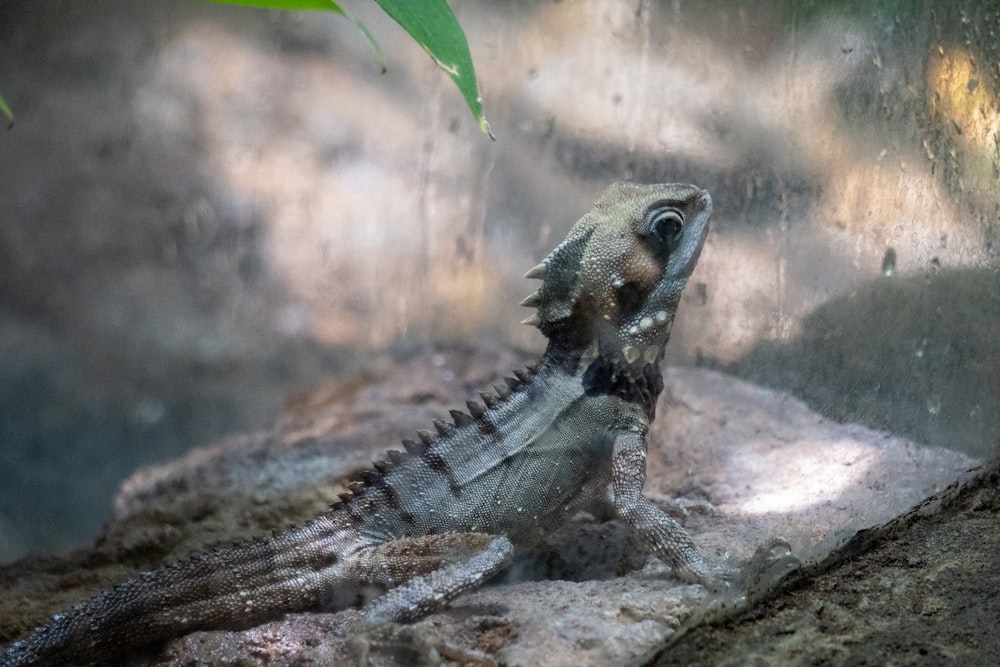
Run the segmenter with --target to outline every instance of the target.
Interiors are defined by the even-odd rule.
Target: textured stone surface
[[[996,619],[1000,617],[1000,540],[1000,463],[994,462],[976,471],[963,486],[947,489],[916,512],[893,521],[873,533],[878,543],[868,552],[844,562],[729,623],[713,627],[702,626],[657,655],[657,665],[712,665],[865,664],[890,665],[995,664],[1000,652],[1000,637],[996,632]]]
[[[317,514],[342,490],[341,480],[383,450],[525,360],[515,354],[469,349],[421,357],[399,365],[386,360],[364,373],[327,384],[299,400],[272,428],[204,447],[169,465],[141,470],[123,487],[97,545],[66,558],[32,558],[0,569],[0,639],[10,639],[64,607],[128,575],[209,545],[274,530]],[[951,482],[977,461],[955,452],[929,448],[854,425],[833,423],[815,414],[796,399],[708,370],[669,368],[651,442],[646,494],[676,511],[705,551],[744,558],[773,537],[787,538],[796,553],[816,559],[858,528],[879,524]],[[417,631],[513,664],[609,664],[650,660],[704,597],[702,588],[680,585],[657,560],[645,561],[633,536],[617,520],[603,523],[583,514],[532,552],[520,556],[499,582],[461,598],[450,608],[423,621]],[[295,614],[249,630],[193,633],[135,658],[150,664],[326,664],[343,656],[343,629],[355,610],[334,613]],[[911,567],[934,568],[931,553]],[[392,662],[393,654],[379,654],[375,659]]]

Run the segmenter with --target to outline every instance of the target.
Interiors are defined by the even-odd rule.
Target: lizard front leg
[[[712,589],[718,590],[726,587],[726,578],[734,574],[735,570],[721,563],[714,562],[702,555],[689,535],[682,527],[645,497],[642,492],[646,475],[646,459],[647,447],[645,435],[637,432],[624,432],[615,437],[612,453],[612,483],[615,511],[617,515],[635,529],[653,554],[672,567],[675,573],[683,579],[701,583]]]

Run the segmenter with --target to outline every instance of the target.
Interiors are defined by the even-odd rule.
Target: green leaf
[[[496,140],[485,118],[480,94],[471,56],[465,35],[445,0],[376,0],[377,4],[411,36],[431,57],[435,62],[456,84],[483,132],[492,139]],[[220,4],[238,5],[287,10],[324,10],[341,14],[354,23],[363,33],[375,52],[383,71],[386,67],[383,54],[372,36],[364,25],[333,0],[208,0]]]
[[[15,119],[12,111],[5,101],[1,95],[0,97],[0,111],[8,118],[9,122],[8,129],[13,127]]]
[[[379,63],[380,68],[384,74],[386,67],[386,60],[379,46],[372,35],[364,25],[349,12],[332,0],[208,0],[213,3],[272,9],[289,10],[317,10],[334,12],[343,16],[353,23],[363,34],[373,50]]]
[[[442,0],[376,0],[377,4],[407,32],[431,57],[435,62],[456,84],[477,121],[481,130],[492,139],[496,140],[485,118],[481,98],[470,52],[464,33],[446,2]]]

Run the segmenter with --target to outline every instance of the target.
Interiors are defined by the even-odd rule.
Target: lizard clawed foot
[[[745,592],[748,604],[764,596],[776,588],[790,576],[801,569],[802,563],[792,552],[790,544],[782,538],[773,538],[766,543],[760,546],[742,569],[739,576],[739,588]]]
[[[726,561],[711,560],[706,558],[699,565],[698,569],[691,578],[713,593],[722,593],[728,591],[732,586],[732,582],[739,577],[740,573],[738,568]]]
[[[357,664],[363,667],[374,667],[382,665],[413,665],[435,667],[445,664],[445,660],[465,665],[475,665],[485,667],[496,667],[497,662],[487,654],[453,644],[439,637],[435,628],[430,622],[423,621],[409,624],[387,622],[374,625],[352,624],[348,631],[347,648]]]
[[[722,593],[729,598],[743,598],[749,603],[771,592],[790,576],[801,569],[801,561],[792,553],[790,544],[782,538],[773,538],[757,549],[752,557],[740,566],[730,561],[718,561],[703,557],[683,565],[678,573],[682,578],[699,583],[714,593]]]
[[[684,553],[684,557],[670,563],[673,574],[684,582],[700,584],[713,593],[725,593],[733,587],[733,582],[739,579],[741,571],[731,560],[712,558],[703,555],[692,547],[690,551]]]

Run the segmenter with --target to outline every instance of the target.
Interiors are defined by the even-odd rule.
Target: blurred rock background
[[[399,358],[469,341],[540,352],[543,342],[516,304],[532,288],[519,276],[547,253],[611,180],[692,181],[710,189],[715,200],[714,226],[677,320],[667,361],[716,367],[799,396],[823,413],[981,457],[1000,453],[1000,8],[990,2],[628,2],[453,3],[472,50],[495,143],[481,136],[458,93],[415,44],[370,2],[351,7],[377,37],[390,62],[384,76],[358,30],[340,17],[230,8],[195,2],[20,0],[0,5],[0,92],[18,115],[14,128],[0,132],[0,560],[79,545],[95,534],[118,483],[136,467],[170,458],[222,435],[260,427],[322,377],[362,369],[379,357]]]

